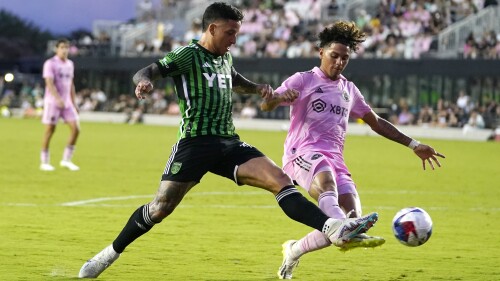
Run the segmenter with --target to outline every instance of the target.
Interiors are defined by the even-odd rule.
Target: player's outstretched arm
[[[424,171],[426,168],[426,161],[428,162],[432,169],[433,171],[435,168],[433,162],[434,162],[439,166],[437,167],[441,167],[441,165],[437,157],[445,158],[444,154],[439,153],[433,148],[432,147],[425,144],[419,143],[418,143],[416,147],[413,150],[416,155],[422,159],[422,163]]]
[[[135,94],[138,99],[143,99],[146,97],[143,95],[150,93],[154,87],[151,81],[161,78],[160,70],[156,64],[157,63],[153,63],[148,66],[138,71],[133,77],[133,81],[136,86]]]
[[[235,71],[233,67],[232,72],[232,84],[234,92],[241,94],[260,94],[262,97],[263,85],[267,86],[272,89],[269,85],[261,84],[254,83]]]
[[[263,109],[261,104],[261,109],[266,111],[270,111],[277,107],[281,102],[293,102],[298,96],[298,92],[295,90],[288,90],[283,93],[279,95],[275,95],[273,88],[267,84],[258,84],[251,81],[246,78],[240,74],[236,72],[235,68],[232,68],[232,80],[233,90],[238,93],[243,94],[259,94],[263,99],[265,104]]]
[[[422,144],[408,136],[403,133],[399,130],[391,123],[377,115],[375,112],[371,111],[365,115],[362,119],[366,123],[370,126],[373,131],[386,138],[394,141],[403,145],[410,147],[419,158],[421,158],[424,171],[426,168],[426,161],[434,171],[434,162],[438,167],[442,167],[437,157],[446,158],[443,154],[439,153],[433,148],[425,144]]]
[[[233,91],[240,94],[259,94],[263,98],[267,98],[272,97],[273,93],[273,89],[270,85],[266,84],[258,84],[254,82],[249,80],[236,71],[233,66],[231,70],[232,82]]]
[[[273,110],[283,102],[290,103],[294,101],[298,98],[299,94],[300,93],[296,90],[292,89],[287,89],[287,90],[281,93],[275,93],[272,95],[264,97],[260,106],[262,111],[271,111]]]

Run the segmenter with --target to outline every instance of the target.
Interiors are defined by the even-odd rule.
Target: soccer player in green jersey
[[[232,106],[231,93],[236,92],[246,94],[259,94],[264,98],[274,98],[272,86],[265,84],[257,84],[246,79],[234,69],[229,49],[235,43],[243,18],[242,14],[236,7],[220,2],[215,2],[205,9],[202,21],[203,34],[199,41],[194,40],[186,46],[180,47],[167,54],[164,58],[138,71],[133,78],[136,85],[135,94],[140,99],[153,90],[153,80],[168,76],[173,77],[182,115],[178,136],[178,141],[173,145],[172,152],[168,160],[156,195],[152,202],[139,207],[132,215],[119,235],[112,243],[83,265],[78,276],[82,278],[95,278],[114,262],[129,244],[148,231],[155,225],[171,214],[189,190],[196,185],[207,171],[230,179],[239,185],[250,185],[264,189],[274,194],[279,205],[288,217],[325,233],[333,244],[340,247],[358,233],[366,231],[376,222],[378,216],[376,212],[360,218],[339,220],[327,217],[319,208],[299,193],[288,176],[271,160],[254,147],[240,140],[235,131],[231,114]],[[280,100],[291,102],[292,95],[281,95]]]

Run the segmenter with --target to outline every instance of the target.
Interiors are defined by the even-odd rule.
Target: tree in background
[[[22,19],[8,11],[2,9],[0,12],[0,59],[15,59],[23,57],[44,56],[46,51],[46,45],[48,41],[54,38],[54,35],[47,31],[42,30],[31,22]]]

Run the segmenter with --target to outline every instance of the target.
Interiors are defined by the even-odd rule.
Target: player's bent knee
[[[284,173],[280,168],[276,173],[273,173],[271,177],[271,181],[269,185],[271,188],[270,192],[271,191],[275,192],[276,193],[280,191],[283,187],[293,185],[293,183],[289,176]]]
[[[161,222],[164,218],[168,217],[175,209],[177,205],[178,204],[166,203],[152,203],[150,207],[150,216],[152,220],[156,223],[157,223]]]

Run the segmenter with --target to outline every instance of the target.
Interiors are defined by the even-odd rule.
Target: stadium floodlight
[[[10,81],[11,83],[14,79],[14,75],[11,73],[6,73],[4,77],[4,80],[9,83]]]

